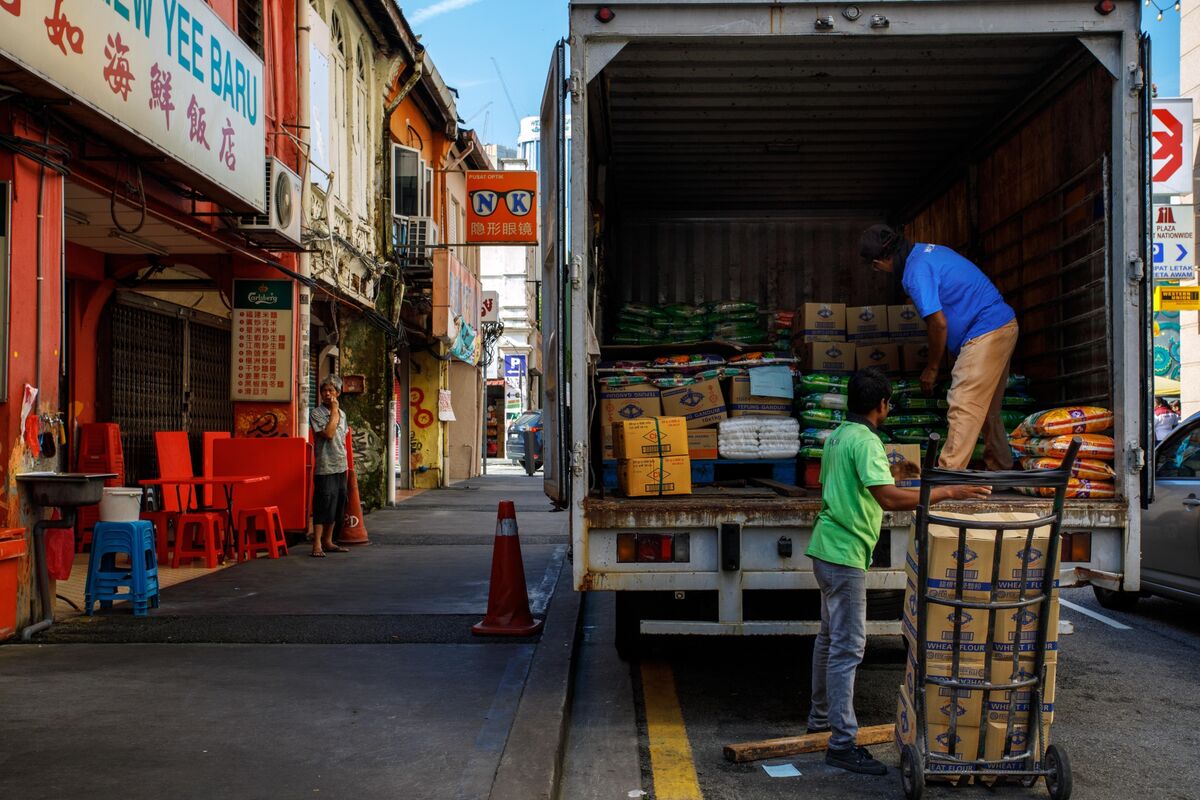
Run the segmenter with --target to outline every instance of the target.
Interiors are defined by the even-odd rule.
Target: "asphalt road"
[[[641,787],[631,787],[655,799],[764,800],[779,798],[900,798],[897,751],[893,744],[871,748],[892,770],[882,779],[853,775],[825,766],[822,753],[766,762],[795,765],[799,777],[769,777],[762,763],[738,765],[724,761],[722,749],[726,744],[803,733],[807,711],[811,639],[666,639],[649,642],[640,662],[628,665],[631,716],[609,712],[606,725],[608,757],[629,750],[620,745],[636,737]],[[1074,625],[1074,633],[1062,637],[1053,741],[1068,750],[1073,766],[1076,799],[1121,800],[1131,797],[1179,800],[1200,797],[1200,666],[1200,615],[1196,608],[1161,599],[1146,599],[1131,613],[1109,612],[1097,606],[1089,589],[1063,591],[1063,600],[1103,616],[1102,620],[1065,606],[1061,617]],[[892,723],[903,670],[903,644],[898,637],[872,640],[858,678],[856,707],[861,725]],[[927,798],[968,798],[998,795],[1010,798],[1045,798],[1041,783],[1033,789],[929,786]],[[592,708],[616,686],[610,669],[579,672],[575,703]],[[596,768],[577,750],[568,752],[567,772],[596,776]],[[587,797],[637,797],[624,777]],[[594,641],[592,658],[611,665],[614,655]],[[681,736],[663,738],[673,718],[681,721]],[[607,675],[602,685],[588,684],[588,674]],[[571,734],[596,736],[579,722]]]

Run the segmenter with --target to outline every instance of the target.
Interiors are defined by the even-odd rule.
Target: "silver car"
[[[1155,475],[1155,499],[1143,513],[1141,574],[1142,592],[1116,592],[1095,587],[1098,602],[1106,608],[1124,610],[1131,609],[1142,595],[1153,595],[1200,604],[1200,414],[1194,414],[1156,446],[1154,461]]]

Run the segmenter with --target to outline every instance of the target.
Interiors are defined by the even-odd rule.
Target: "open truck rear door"
[[[566,42],[560,40],[553,51],[541,107],[539,177],[541,220],[541,324],[543,348],[544,414],[543,452],[545,493],[558,507],[566,507],[570,501],[569,471],[571,454],[569,369],[570,363],[570,289],[566,278],[567,262],[566,248],[565,79]]]
[[[1141,298],[1142,317],[1140,327],[1141,343],[1140,352],[1141,360],[1139,373],[1141,381],[1142,417],[1139,431],[1145,462],[1140,474],[1142,508],[1148,508],[1154,498],[1155,479],[1153,466],[1156,443],[1154,429],[1155,412],[1154,383],[1153,301],[1154,297],[1152,227],[1153,201],[1151,173],[1151,128],[1153,96],[1150,72],[1151,62],[1151,41],[1148,35],[1142,34],[1139,44],[1143,86],[1139,111],[1141,134],[1140,183],[1143,193],[1140,211],[1140,234],[1139,245],[1144,271]]]

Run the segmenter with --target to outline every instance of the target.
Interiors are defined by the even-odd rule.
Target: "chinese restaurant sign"
[[[265,144],[263,63],[202,0],[0,0],[0,53],[117,123],[134,135],[257,210],[265,210]]]
[[[286,280],[234,280],[232,357],[231,399],[235,401],[290,401],[292,384],[293,342],[293,283]]]
[[[466,244],[509,244],[520,245],[537,244],[536,226],[537,222],[537,173],[533,171],[467,171],[466,176],[468,199]]]

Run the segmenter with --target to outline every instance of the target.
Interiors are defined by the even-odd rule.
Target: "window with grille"
[[[257,55],[261,58],[264,56],[264,27],[263,0],[239,0],[237,14],[238,34],[242,41]]]

